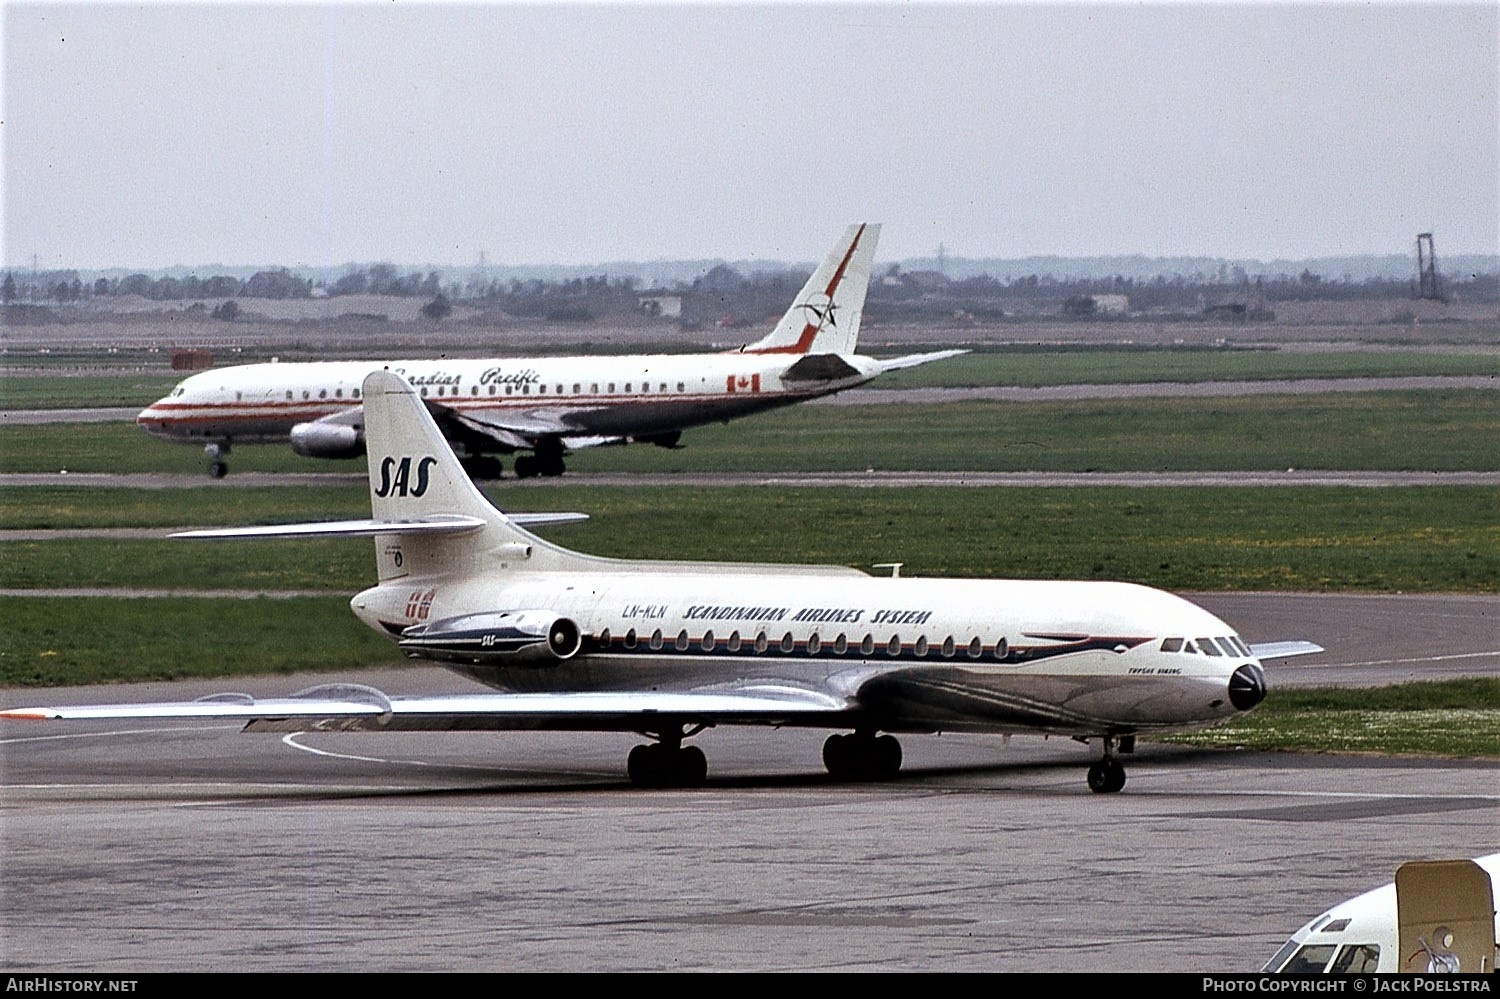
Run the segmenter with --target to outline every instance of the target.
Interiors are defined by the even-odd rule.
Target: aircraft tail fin
[[[746,353],[771,354],[854,353],[880,228],[878,224],[863,223],[849,226],[842,238],[813,273],[781,320],[768,336],[740,349]]]
[[[475,574],[503,567],[557,568],[589,558],[535,536],[494,506],[470,479],[424,403],[407,381],[389,370],[369,373],[362,387],[372,520],[388,527],[375,538],[380,581],[410,576]],[[469,530],[437,531],[416,526],[447,521],[470,526]]]

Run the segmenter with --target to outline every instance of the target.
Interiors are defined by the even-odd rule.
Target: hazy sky
[[[968,256],[1139,254],[1279,258],[1413,251],[1416,233],[1430,231],[1444,253],[1500,253],[1500,4],[933,3],[539,3],[68,4],[3,1],[4,264],[73,267],[262,264],[327,266],[384,260],[399,264],[576,263],[704,257],[814,261],[850,221],[884,222],[879,257]]]

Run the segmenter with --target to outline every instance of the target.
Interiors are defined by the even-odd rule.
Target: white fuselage
[[[294,427],[352,412],[360,406],[361,382],[370,371],[384,368],[402,374],[434,409],[447,411],[480,431],[492,428],[501,440],[522,447],[520,438],[601,436],[625,438],[654,435],[724,420],[836,392],[872,379],[880,370],[870,359],[852,355],[842,358],[850,368],[841,378],[788,381],[782,377],[797,357],[785,353],[738,353],[487,359],[266,363],[221,368],[193,375],[139,414],[137,424],[153,435],[171,440],[231,443],[287,442]]]
[[[880,727],[890,731],[952,730],[1090,732],[1185,727],[1216,721],[1242,711],[1228,695],[1231,676],[1248,666],[1259,679],[1259,665],[1228,624],[1186,600],[1154,589],[1124,583],[871,577],[855,570],[784,567],[764,572],[633,561],[624,571],[500,573],[489,578],[403,577],[364,591],[351,602],[356,614],[376,631],[394,636],[409,626],[485,612],[539,610],[569,618],[583,636],[582,649],[570,659],[520,665],[493,663],[449,666],[499,689],[536,692],[553,690],[702,689],[705,684],[757,682],[846,692],[878,706]],[[867,684],[876,677],[892,686],[884,699]]]

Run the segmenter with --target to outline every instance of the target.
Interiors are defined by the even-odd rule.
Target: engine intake
[[[290,444],[295,453],[306,457],[334,459],[359,457],[365,453],[365,445],[361,428],[351,425],[320,422],[311,422],[294,425],[290,432]]]
[[[411,626],[403,630],[397,644],[408,656],[471,664],[510,664],[532,662],[545,664],[570,659],[580,651],[582,640],[580,629],[573,620],[545,611],[513,611],[469,614]]]

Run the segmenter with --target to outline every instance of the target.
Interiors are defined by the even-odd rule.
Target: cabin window
[[[479,386],[475,385],[471,387],[471,397],[478,396],[479,394]]]
[[[663,636],[661,630],[657,629],[653,633],[649,641],[650,648],[653,650],[658,650],[662,648],[663,644]]]
[[[235,395],[236,397],[236,401],[242,401],[242,392],[236,391]]]
[[[768,650],[769,644],[767,634],[763,631],[758,633],[754,643],[755,652],[759,653],[763,653]]]
[[[635,629],[630,629],[626,634],[624,638],[624,646],[628,649],[632,649],[636,647],[637,641],[637,635]]]
[[[928,639],[924,636],[920,636],[914,644],[913,649],[914,654],[920,657],[926,657],[928,650]]]
[[[970,659],[977,659],[981,657],[983,650],[983,644],[981,639],[976,636],[971,639],[967,649],[967,654]]]
[[[686,630],[682,630],[677,637],[675,643],[675,648],[679,651],[687,651],[689,647],[689,637]]]
[[[624,392],[628,394],[632,392],[632,383],[624,383]]]
[[[591,383],[591,394],[597,395],[599,392],[598,383]]]
[[[732,653],[736,653],[740,650],[742,643],[741,636],[737,630],[732,632],[726,642],[726,648]]]
[[[496,385],[492,384],[488,386],[488,394],[492,396],[496,394]]]
[[[607,388],[608,393],[612,394],[616,391],[615,387],[615,383],[608,383]]]
[[[809,636],[807,643],[807,653],[815,655],[821,650],[821,640],[818,634],[815,632]]]
[[[1003,661],[1007,659],[1009,654],[1008,644],[1005,638],[1001,637],[997,642],[994,649],[995,659]]]
[[[420,392],[421,397],[426,397],[428,394],[428,389],[426,386],[422,386]]]
[[[667,392],[668,388],[667,383],[661,383],[659,386],[659,391],[663,393]]]
[[[308,390],[304,390],[302,393],[303,400],[310,400],[310,393]],[[425,387],[422,391],[424,396],[426,393]]]
[[[866,634],[862,640],[860,646],[860,653],[867,656],[873,654],[875,646],[874,640],[872,635]]]
[[[886,645],[887,654],[894,657],[900,655],[902,648],[902,644],[899,635],[893,634]]]
[[[335,390],[335,398],[343,398],[343,392],[342,388],[340,388]]]
[[[1174,653],[1182,651],[1183,639],[1182,638],[1167,638],[1163,640],[1160,651],[1170,653]]]
[[[955,640],[952,636],[948,636],[944,641],[941,648],[941,653],[944,658],[951,658],[955,653],[956,645]]]
[[[319,393],[319,399],[326,399],[328,394],[326,389],[321,389]]]
[[[793,652],[795,648],[795,642],[793,634],[789,630],[782,638],[780,644],[780,651],[785,654]]]
[[[846,634],[840,633],[833,642],[833,649],[836,655],[842,656],[847,652],[848,644]]]
[[[708,652],[713,650],[715,646],[715,636],[711,630],[703,635],[700,641],[700,647],[702,651]]]
[[[546,388],[545,384],[538,384],[538,394],[546,394]]]
[[[286,401],[293,401],[294,397],[294,393],[289,390],[286,393]]]
[[[682,382],[677,382],[677,391],[680,393],[685,391],[685,384]]]
[[[508,383],[505,387],[505,393],[507,396],[512,395],[514,390],[514,386]]]
[[[610,644],[611,634],[609,629],[605,628],[599,633],[598,638],[599,643],[606,647]]]
[[[526,384],[522,386],[522,395],[530,395],[530,384]]]
[[[360,388],[356,388],[351,391],[351,398],[356,399],[360,398]]]
[[[581,394],[581,383],[574,383],[572,387],[572,392],[576,395]]]

